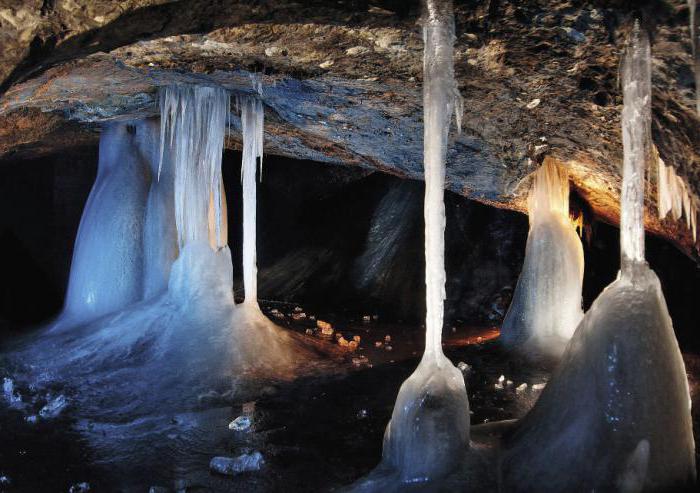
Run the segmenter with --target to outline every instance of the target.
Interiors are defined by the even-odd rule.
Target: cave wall
[[[258,248],[260,298],[299,304],[315,313],[378,314],[385,321],[402,321],[418,327],[424,319],[423,183],[365,169],[265,156],[262,181],[258,186]],[[66,289],[74,241],[82,210],[96,173],[97,148],[83,147],[64,153],[34,160],[12,162],[0,168],[0,205],[4,212],[0,220],[0,268],[4,276],[0,300],[0,329],[15,330],[42,322],[60,310]],[[446,323],[498,325],[505,314],[523,262],[528,226],[526,215],[481,204],[447,191],[446,267],[447,271]],[[696,295],[700,287],[700,268],[668,242],[647,235],[647,259],[659,275],[682,347],[700,348],[697,332]],[[594,219],[586,209],[584,297],[585,308],[616,277],[619,266],[619,230]],[[232,250],[236,296],[242,300],[240,152],[225,151],[223,169],[229,207],[229,243]],[[571,203],[586,206],[574,192]]]

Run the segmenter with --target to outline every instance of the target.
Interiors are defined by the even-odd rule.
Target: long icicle
[[[651,123],[651,56],[648,38],[637,22],[623,61],[622,70],[624,105],[622,113],[622,127],[624,154],[623,165],[623,180],[621,194],[621,216],[620,220],[621,242],[621,268],[623,276],[631,277],[633,265],[644,261],[644,183],[646,166],[650,159],[651,147],[650,127]]]
[[[264,115],[262,102],[259,98],[251,97],[244,97],[241,102],[241,122],[243,138],[243,150],[241,174],[243,189],[243,278],[245,294],[245,303],[257,303],[257,277],[256,254],[256,182],[257,160],[260,159],[260,175],[262,176],[263,137],[264,121]]]

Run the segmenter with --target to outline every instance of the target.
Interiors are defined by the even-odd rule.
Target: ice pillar
[[[241,120],[243,139],[242,165],[241,174],[243,193],[243,278],[245,294],[245,304],[257,304],[257,276],[256,253],[256,176],[259,158],[262,172],[264,117],[263,105],[259,98],[251,97],[244,97],[241,102]]]
[[[454,25],[452,0],[425,0],[424,5],[423,32],[424,46],[424,169],[426,188],[424,205],[426,276],[426,345],[424,355],[417,369],[401,386],[390,421],[385,432],[382,467],[394,471],[402,482],[423,482],[444,477],[459,464],[468,448],[469,440],[469,405],[462,373],[443,355],[441,343],[445,292],[444,241],[445,218],[444,195],[445,167],[449,129],[458,94],[454,77],[453,59]]]
[[[100,138],[98,172],[82,216],[74,250],[64,313],[68,320],[82,321],[97,317],[119,309],[142,298],[143,291],[143,236],[144,212],[148,189],[148,170],[150,154],[142,149],[142,132],[148,132],[141,123],[111,123],[103,126]]]
[[[620,233],[621,255],[621,267],[623,275],[629,275],[633,265],[644,261],[644,182],[646,166],[649,162],[651,149],[651,59],[649,42],[643,32],[636,28],[622,63],[622,79],[624,104],[622,113],[623,161],[623,179],[621,193]]]

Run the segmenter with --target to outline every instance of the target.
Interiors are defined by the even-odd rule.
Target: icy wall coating
[[[98,175],[84,210],[75,244],[63,321],[78,321],[91,319],[122,308],[141,299],[143,292],[143,240],[144,212],[148,195],[149,169],[154,156],[150,149],[151,137],[148,126],[142,123],[115,123],[104,126],[100,142]]]
[[[648,37],[636,26],[621,64],[625,99],[622,119],[625,162],[622,199],[623,223],[621,231],[621,269],[619,278],[597,298],[577,329],[560,363],[533,409],[519,422],[515,431],[506,441],[502,470],[504,487],[510,491],[584,491],[612,488],[623,491],[664,490],[688,486],[695,478],[695,458],[688,382],[684,365],[658,278],[644,261],[643,218],[644,173],[650,153],[651,61]]]
[[[536,172],[528,200],[530,226],[524,263],[510,307],[501,327],[501,338],[509,347],[518,347],[526,352],[543,353],[555,356],[561,355],[583,315],[582,306],[582,289],[584,262],[582,245],[569,218],[569,186],[567,173],[550,160]]]

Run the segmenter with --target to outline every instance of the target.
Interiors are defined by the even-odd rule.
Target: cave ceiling
[[[239,95],[252,94],[260,82],[266,115],[265,137],[266,153],[339,165],[357,166],[414,179],[422,178],[422,49],[418,1],[297,1],[136,0],[126,1],[74,0],[0,0],[0,163],[66,151],[75,146],[97,145],[100,123],[157,115],[157,87],[178,83],[219,84]],[[453,132],[448,157],[447,188],[466,197],[499,207],[523,211],[531,173],[543,159],[554,159],[568,169],[575,190],[587,203],[596,219],[618,224],[622,152],[620,124],[622,97],[618,82],[619,60],[633,17],[640,16],[653,36],[653,137],[660,156],[688,181],[697,198],[700,187],[700,120],[694,110],[692,60],[686,0],[637,2],[615,1],[456,1],[456,75],[464,103],[461,133]],[[654,172],[650,174],[646,221],[648,230],[672,241],[687,254],[697,258],[697,246],[682,223],[656,217]],[[240,124],[234,107],[227,148],[241,149]]]

